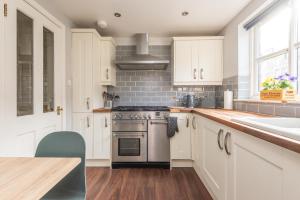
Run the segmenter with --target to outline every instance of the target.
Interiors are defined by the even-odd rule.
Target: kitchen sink
[[[259,129],[290,138],[300,141],[300,118],[293,118],[277,117],[271,118],[251,117],[243,117],[241,118],[232,118],[232,121],[236,122],[253,127]]]

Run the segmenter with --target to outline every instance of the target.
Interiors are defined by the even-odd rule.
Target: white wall
[[[43,7],[50,13],[59,20],[66,26],[66,83],[66,108],[64,108],[66,116],[67,124],[67,129],[71,131],[72,109],[72,87],[68,85],[68,80],[72,80],[71,63],[71,33],[70,29],[77,26],[73,23],[73,22],[61,13],[51,2],[51,0],[34,0],[38,3]]]
[[[228,78],[230,77],[237,76],[239,72],[238,50],[238,37],[239,27],[240,23],[244,22],[251,14],[269,0],[253,0],[227,25],[225,27],[219,34],[219,35],[223,35],[225,36],[224,45],[224,78]]]

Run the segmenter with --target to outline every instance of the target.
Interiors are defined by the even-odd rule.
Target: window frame
[[[251,85],[250,92],[250,98],[258,98],[259,94],[259,63],[278,56],[286,54],[288,55],[288,63],[289,73],[294,76],[300,77],[300,65],[299,66],[300,61],[297,57],[297,48],[300,52],[300,42],[298,38],[298,32],[300,28],[298,22],[300,19],[300,15],[297,17],[297,12],[294,0],[291,0],[291,4],[292,6],[291,11],[291,15],[289,27],[289,42],[288,47],[259,57],[258,49],[259,51],[259,37],[257,33],[257,29],[260,25],[264,23],[272,17],[272,15],[263,20],[256,25],[251,29],[249,30],[250,42],[249,40],[250,56],[249,54],[250,62]],[[299,78],[296,84],[295,83],[295,88],[297,91],[298,96],[300,96],[300,82]]]

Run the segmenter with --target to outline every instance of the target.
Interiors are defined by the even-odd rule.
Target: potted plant
[[[297,80],[297,77],[292,76],[286,73],[282,75],[275,78],[274,77],[270,77],[265,80],[261,83],[261,87],[263,87],[263,88],[260,92],[260,99],[263,100],[279,100],[284,101],[291,100],[295,100],[296,94],[296,93],[293,86],[293,82]]]

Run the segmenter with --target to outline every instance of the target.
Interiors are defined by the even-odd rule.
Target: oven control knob
[[[122,119],[123,117],[122,113],[121,115],[120,113],[118,116],[118,119]]]
[[[140,118],[138,114],[136,114],[135,117],[135,119],[139,119]]]
[[[149,113],[148,118],[149,119],[151,119],[151,115]]]
[[[131,113],[129,116],[130,119],[134,119],[134,117]]]
[[[143,114],[143,119],[147,119],[147,118],[146,114]]]

